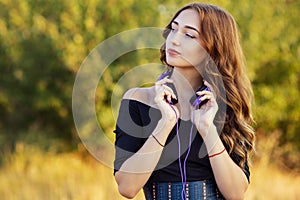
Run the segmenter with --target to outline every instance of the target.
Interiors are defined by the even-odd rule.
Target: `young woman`
[[[167,26],[163,34],[166,40],[161,49],[161,61],[169,67],[162,78],[157,81],[153,87],[147,88],[135,88],[127,91],[122,100],[115,132],[116,140],[115,177],[120,194],[128,198],[133,198],[142,188],[144,191],[146,199],[187,199],[191,200],[208,199],[242,199],[248,186],[250,173],[248,165],[249,155],[253,149],[254,141],[254,131],[251,126],[253,122],[251,114],[252,88],[244,70],[243,54],[239,42],[236,24],[232,16],[218,7],[207,4],[193,3],[187,5],[179,10]],[[191,97],[195,96],[195,92],[199,102],[206,102],[200,107],[191,104]],[[201,86],[205,86],[203,90],[197,91]]]

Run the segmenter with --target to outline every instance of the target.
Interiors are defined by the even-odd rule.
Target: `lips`
[[[167,52],[170,56],[175,56],[180,55],[180,53],[174,49],[168,49]]]

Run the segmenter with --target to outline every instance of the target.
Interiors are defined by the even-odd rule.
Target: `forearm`
[[[151,135],[140,149],[123,163],[119,171],[115,174],[115,178],[117,183],[119,187],[119,192],[124,196],[128,198],[133,198],[136,194],[145,184],[151,175],[157,164],[160,158],[163,148],[155,139],[156,138],[160,143],[164,145],[166,141],[168,136],[174,125],[164,121],[160,120]],[[155,138],[152,136],[154,134]]]
[[[221,192],[226,199],[243,199],[244,194],[248,186],[248,182],[246,177],[244,173],[240,167],[236,164],[234,162],[230,157],[226,150],[222,152],[225,148],[218,134],[215,126],[212,126],[209,130],[209,132],[205,140],[205,144],[209,155],[210,156],[210,161],[216,182]],[[211,155],[216,155],[214,156],[211,157]]]

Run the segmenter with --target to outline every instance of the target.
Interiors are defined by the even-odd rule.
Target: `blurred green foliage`
[[[17,140],[25,140],[32,141],[36,138],[43,138],[47,140],[62,141],[66,149],[80,143],[74,127],[72,115],[72,89],[76,74],[85,57],[102,41],[114,35],[126,30],[142,27],[164,27],[168,22],[177,9],[190,2],[182,0],[130,0],[126,1],[118,0],[76,0],[72,1],[62,0],[45,1],[41,0],[0,0],[0,147],[12,149]],[[299,19],[300,15],[300,2],[296,0],[237,1],[221,0],[208,2],[224,8],[232,14],[238,23],[242,44],[247,61],[247,70],[252,82],[255,93],[256,102],[254,106],[254,116],[257,123],[255,128],[262,134],[271,137],[274,132],[281,132],[279,146],[292,145],[283,155],[299,153],[300,145],[300,105],[299,101],[300,85],[300,45]],[[109,135],[112,131],[115,121],[111,112],[110,98],[116,82],[122,75],[135,66],[152,62],[159,63],[159,51],[150,50],[145,50],[130,53],[121,57],[115,61],[103,75],[98,87],[96,97],[96,107],[100,124]]]

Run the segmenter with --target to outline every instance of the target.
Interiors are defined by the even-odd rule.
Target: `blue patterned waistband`
[[[218,200],[222,200],[224,199],[222,195],[216,185],[215,181],[211,180],[206,180],[202,181],[188,182],[184,184],[181,182],[163,182],[148,184],[143,187],[146,200],[203,200],[213,200],[211,199]]]

